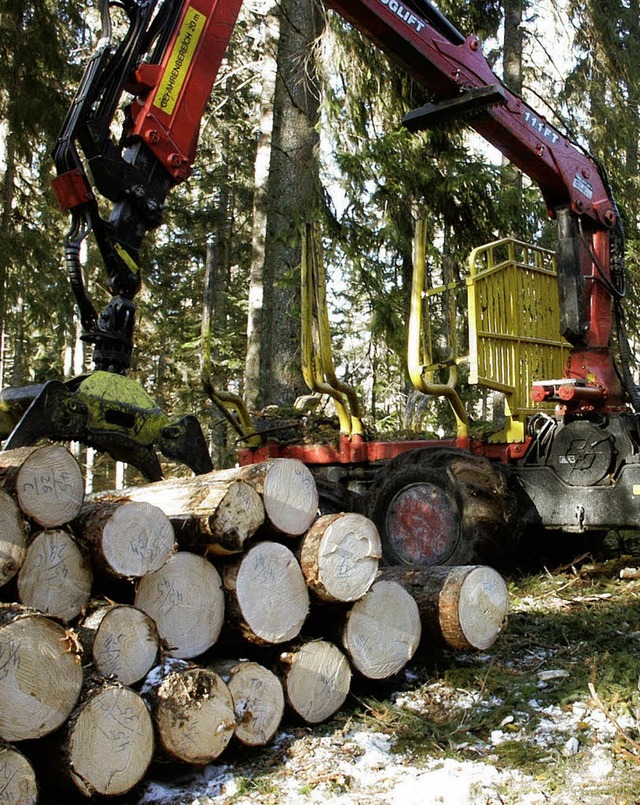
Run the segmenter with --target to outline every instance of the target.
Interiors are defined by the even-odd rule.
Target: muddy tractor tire
[[[444,565],[486,564],[500,570],[509,568],[515,557],[520,530],[517,499],[505,469],[483,458],[461,450],[433,448],[413,450],[391,461],[379,471],[367,495],[366,513],[377,525],[382,541],[384,559],[388,564],[421,566]]]

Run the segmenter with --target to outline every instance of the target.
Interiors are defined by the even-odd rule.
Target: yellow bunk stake
[[[340,432],[344,435],[362,435],[363,431],[360,403],[354,388],[337,377],[331,349],[331,338],[326,298],[326,275],[323,263],[319,233],[315,224],[306,224],[303,241],[301,275],[301,337],[302,369],[304,380],[311,391],[330,395],[334,401],[340,425]]]
[[[417,221],[414,236],[413,272],[408,333],[408,369],[411,381],[415,388],[423,393],[447,399],[456,418],[458,438],[465,438],[469,436],[468,417],[461,400],[455,388],[457,381],[457,368],[454,357],[449,365],[449,376],[446,384],[430,382],[428,378],[429,364],[425,363],[421,343],[423,331],[423,325],[428,328],[428,322],[423,323],[422,306],[426,265],[425,255],[426,239],[426,221]]]

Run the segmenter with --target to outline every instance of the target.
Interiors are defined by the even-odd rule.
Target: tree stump
[[[182,661],[170,660],[149,673],[141,692],[148,703],[154,720],[159,748],[166,757],[186,763],[202,765],[210,762],[219,756],[226,747],[234,733],[235,719],[233,700],[228,688],[219,675],[209,669],[199,668]]]
[[[171,522],[161,509],[154,505],[142,502],[125,502],[86,507],[74,524],[78,538],[91,554],[94,564],[113,576],[121,578],[139,578],[162,567],[175,550],[175,536]]]
[[[418,607],[412,596],[399,584],[393,581],[382,580],[375,583],[361,600],[355,603],[348,614],[342,637],[343,645],[354,667],[364,676],[371,679],[385,679],[399,672],[414,655],[421,637],[421,623]]]
[[[381,544],[378,532],[373,522],[360,514],[350,513],[327,514],[317,519],[303,539],[300,554],[300,563],[308,586],[321,600],[329,602],[353,602],[362,597],[368,590],[376,578],[381,551]]]
[[[24,513],[45,529],[59,527],[72,521],[79,514],[84,498],[84,483],[81,470],[76,460],[63,445],[47,445],[40,447],[29,447],[0,452],[0,484],[5,490],[15,492],[18,504]]]
[[[21,752],[11,745],[2,743],[0,747],[0,805],[36,805],[38,798],[38,786],[35,772],[30,762]]]
[[[278,644],[292,639],[299,634],[309,609],[309,594],[300,566],[293,553],[284,545],[272,542],[259,542],[239,560],[225,567],[223,571],[223,581],[227,597],[229,618],[240,630],[246,639],[257,644]]]
[[[284,678],[284,688],[287,701],[293,711],[307,723],[318,723],[331,717],[341,708],[349,692],[352,674],[347,658],[334,644],[323,640],[314,640],[293,651],[282,654],[280,658],[285,667]]]
[[[58,728],[68,717],[76,703],[82,687],[83,673],[74,635],[46,616],[29,611],[16,605],[2,605],[0,609],[0,703],[0,737],[8,741],[40,738]]]
[[[410,593],[417,603],[425,631],[454,649],[465,650],[472,649],[485,650],[495,643],[508,617],[509,605],[508,589],[502,576],[491,567],[473,565],[453,567],[440,566],[428,568],[384,568],[383,578],[395,581]]]
[[[278,458],[240,468],[241,477],[255,488],[261,496],[264,504],[267,519],[272,528],[285,536],[299,536],[305,533],[312,524],[318,513],[319,496],[315,480],[307,466],[297,459]]]
[[[101,687],[89,691],[69,719],[63,730],[62,747],[63,766],[78,790],[88,797],[97,795],[114,796],[125,794],[142,780],[151,762],[154,751],[154,738],[153,723],[145,702],[135,691],[114,683],[106,683]]]
[[[155,665],[158,653],[160,640],[156,624],[152,618],[140,609],[127,605],[105,605],[96,607],[82,622],[80,632],[82,640],[90,645],[90,650],[96,670],[103,677],[114,678],[124,685],[132,685],[144,678]]]
[[[133,501],[155,505],[171,520],[182,548],[199,547],[219,556],[241,552],[245,543],[264,522],[265,515],[263,503],[258,493],[248,484],[236,478],[217,477],[218,473],[214,472],[189,478],[175,478],[139,487],[128,488],[118,493],[104,493],[92,497],[92,503]]]
[[[0,586],[4,585],[14,577],[21,567],[26,555],[26,537],[25,528],[18,505],[8,493],[0,488]]]
[[[233,700],[236,719],[235,735],[240,742],[248,746],[263,746],[269,743],[281,722],[284,712],[284,695],[281,682],[275,674],[259,663],[250,661],[230,661],[213,665],[211,669],[216,671],[227,684]]]
[[[18,575],[18,596],[22,604],[65,621],[70,621],[80,613],[89,601],[93,577],[91,568],[79,546],[68,532],[56,528],[39,533],[28,547],[25,560]]]
[[[139,581],[134,604],[145,612],[156,622],[160,636],[166,643],[170,655],[177,658],[186,659],[198,656],[212,646],[218,638],[224,621],[225,604],[220,575],[214,566],[204,557],[185,552],[177,552],[159,570],[144,577]]]

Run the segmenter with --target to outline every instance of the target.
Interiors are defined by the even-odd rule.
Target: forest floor
[[[619,578],[622,567],[640,567],[640,546],[615,539],[605,557],[582,557],[561,568],[509,580],[511,611],[506,628],[490,651],[474,654],[422,648],[402,674],[385,684],[356,681],[345,707],[330,722],[314,727],[285,724],[270,746],[256,751],[231,744],[217,763],[187,774],[172,767],[154,767],[142,791],[126,800],[133,805],[274,805],[353,804],[418,805],[517,804],[621,805],[640,802],[640,703],[638,685],[640,670],[640,580]]]

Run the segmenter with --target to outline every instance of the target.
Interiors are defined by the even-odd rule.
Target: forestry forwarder
[[[470,356],[472,378],[507,395],[507,428],[485,441],[470,437],[466,412],[455,390],[455,356],[451,359],[449,382],[433,383],[431,367],[420,362],[418,346],[424,264],[417,248],[408,359],[412,381],[422,393],[446,397],[457,419],[457,437],[435,441],[375,442],[363,437],[357,401],[351,389],[337,380],[327,345],[326,317],[317,313],[318,344],[303,327],[304,374],[313,391],[332,394],[340,416],[340,446],[262,443],[240,401],[225,392],[210,394],[247,440],[238,457],[244,464],[282,455],[300,459],[313,469],[322,494],[340,507],[362,508],[377,522],[389,561],[422,564],[501,563],[521,523],[572,533],[636,527],[640,519],[640,395],[631,378],[621,313],[624,284],[623,227],[602,167],[507,88],[492,71],[475,36],[464,37],[428,0],[325,0],[327,4],[391,56],[429,90],[432,102],[408,115],[403,123],[413,131],[465,113],[471,126],[539,185],[550,216],[559,224],[556,256],[515,243],[498,243],[479,251],[467,282],[472,314]],[[101,35],[54,152],[58,176],[53,185],[59,202],[71,214],[72,226],[65,243],[67,268],[88,341],[93,342],[96,373],[70,383],[3,392],[5,416],[10,419],[30,406],[9,437],[6,448],[29,443],[40,436],[81,439],[141,467],[151,479],[162,475],[153,446],[203,472],[212,467],[201,431],[193,418],[169,419],[125,376],[132,348],[136,294],[140,286],[139,249],[146,232],[160,224],[164,200],[172,187],[188,178],[195,155],[200,120],[234,27],[242,0],[103,0]],[[99,317],[85,292],[79,258],[80,244],[92,230],[107,268],[112,301]],[[322,309],[322,276],[312,232],[307,235],[303,292],[307,317],[314,302]],[[125,36],[113,44],[109,7],[124,9],[130,23]],[[110,129],[124,93],[128,97],[121,140],[115,143]],[[113,202],[109,220],[102,219],[87,169],[98,194]],[[618,367],[610,346],[615,322],[618,338]],[[560,328],[552,328],[558,297]]]

